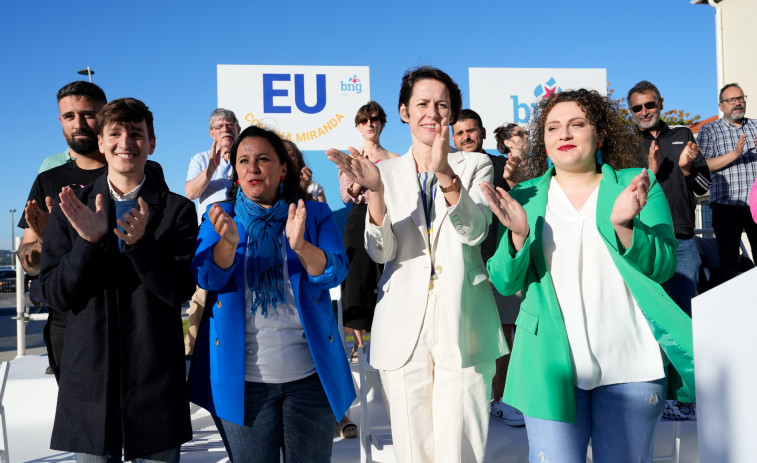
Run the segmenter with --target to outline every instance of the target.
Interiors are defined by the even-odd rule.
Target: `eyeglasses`
[[[529,132],[523,131],[519,131],[512,134],[512,137],[517,137],[515,136],[522,138],[527,137],[529,134]]]
[[[224,127],[228,129],[233,129],[239,126],[235,123],[226,122],[228,123],[220,123],[212,126],[212,129],[217,130],[222,130]]]
[[[738,103],[745,103],[747,98],[746,94],[745,96],[734,97],[721,100],[721,103],[727,103],[731,105]]]
[[[643,107],[649,110],[655,109],[658,105],[656,101],[650,101],[643,104],[633,106],[629,109],[634,113],[637,113],[641,111]]]
[[[373,124],[377,124],[380,120],[379,121],[379,117],[375,116],[374,117],[366,118],[363,119],[359,121],[359,124],[364,125],[368,123],[369,122]]]

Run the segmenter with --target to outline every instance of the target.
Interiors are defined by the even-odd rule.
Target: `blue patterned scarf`
[[[240,188],[236,198],[234,209],[236,216],[245,227],[248,235],[247,246],[247,280],[252,296],[251,310],[254,315],[259,307],[263,316],[267,318],[269,306],[276,312],[277,302],[285,303],[283,275],[283,261],[279,239],[288,217],[288,205],[285,201],[280,199],[271,207],[267,209],[246,198]]]

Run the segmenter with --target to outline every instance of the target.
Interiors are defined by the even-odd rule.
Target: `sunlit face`
[[[146,122],[143,120],[137,123],[128,123],[122,124],[110,123],[102,130],[102,135],[98,135],[99,149],[105,156],[108,167],[108,176],[119,175],[129,176],[134,175],[139,181],[144,174],[144,166],[148,156],[154,152],[156,140],[149,138]]]
[[[240,133],[240,129],[239,125],[232,121],[225,119],[215,119],[212,124],[209,133],[217,145],[217,149],[221,150],[222,153],[228,153],[233,143],[239,134]]]
[[[451,111],[449,91],[443,83],[434,79],[424,79],[415,83],[407,106],[403,103],[400,107],[401,119],[409,124],[413,140],[429,146],[433,143],[443,118],[449,119]]]
[[[99,128],[96,117],[97,112],[105,105],[101,103],[96,102],[85,96],[71,95],[62,98],[58,104],[59,108],[59,120],[61,123],[64,137],[69,147],[74,153],[86,155],[98,151],[98,146],[97,132]]]
[[[744,120],[746,106],[746,102],[743,91],[737,87],[729,87],[723,92],[719,106],[725,117],[728,121],[739,124]]]
[[[474,119],[459,120],[452,127],[452,134],[453,142],[456,148],[461,151],[476,152],[482,152],[483,143],[485,138],[485,129],[479,126],[478,122]]]
[[[634,120],[641,130],[651,130],[657,128],[660,120],[661,112],[663,108],[663,98],[657,101],[655,93],[652,90],[641,93],[634,93],[629,97],[628,105]]]
[[[236,162],[234,167],[238,177],[242,191],[247,198],[264,207],[270,207],[277,201],[280,181],[287,174],[287,165],[281,162],[270,142],[263,137],[247,137],[239,145],[236,158]]]
[[[382,124],[378,115],[374,113],[369,117],[364,118],[363,120],[358,123],[357,127],[359,132],[363,135],[364,139],[377,140],[383,128]]]
[[[574,102],[562,102],[555,105],[547,115],[544,133],[544,140],[548,156],[557,170],[562,170],[574,172],[587,172],[596,170],[596,161],[595,157],[598,143],[600,144],[604,140],[597,136],[594,126],[590,124],[583,110]]]
[[[512,132],[510,138],[504,140],[504,144],[509,148],[511,153],[517,152],[519,154],[522,152],[527,150],[529,144],[528,133],[523,128],[519,127],[515,127]]]

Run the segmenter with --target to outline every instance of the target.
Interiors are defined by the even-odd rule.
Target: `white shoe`
[[[490,412],[492,418],[499,419],[509,426],[516,427],[525,426],[525,421],[522,413],[513,407],[501,401],[492,401]]]

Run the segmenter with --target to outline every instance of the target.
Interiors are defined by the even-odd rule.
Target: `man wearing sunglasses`
[[[660,118],[663,107],[663,99],[655,85],[645,80],[638,83],[629,90],[627,98],[629,108],[644,147],[648,152],[649,170],[654,173],[663,190],[669,205],[678,244],[678,262],[675,274],[667,283],[670,297],[691,317],[691,299],[697,295],[698,278],[701,261],[694,233],[696,200],[694,193],[702,195],[707,192],[710,186],[710,171],[690,129],[686,127],[670,127]]]
[[[750,213],[748,199],[751,188],[757,176],[757,153],[754,148],[757,137],[757,121],[745,117],[746,103],[746,96],[738,84],[732,83],[723,87],[719,94],[719,107],[724,117],[702,127],[698,136],[698,141],[712,174],[712,185],[710,197],[710,205],[712,212],[712,224],[716,237],[721,277],[728,278],[738,273],[739,251],[742,232],[746,232],[752,251],[757,250],[757,227]]]

